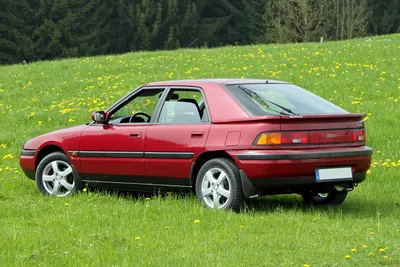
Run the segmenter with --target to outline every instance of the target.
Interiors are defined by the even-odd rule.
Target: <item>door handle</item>
[[[203,137],[204,132],[196,131],[195,131],[191,133],[191,137],[194,138],[199,138]]]
[[[141,138],[141,133],[139,132],[134,132],[130,133],[130,138],[137,138],[137,139]]]

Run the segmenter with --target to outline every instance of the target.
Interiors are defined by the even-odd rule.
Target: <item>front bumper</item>
[[[29,179],[35,180],[35,158],[36,150],[33,150],[23,149],[21,152],[20,156],[19,161],[20,166],[25,174]]]

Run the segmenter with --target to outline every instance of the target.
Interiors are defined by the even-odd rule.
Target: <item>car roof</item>
[[[211,84],[229,85],[238,84],[257,84],[261,83],[280,84],[284,84],[288,82],[274,80],[256,79],[240,79],[234,78],[230,79],[226,78],[216,78],[212,79],[201,79],[179,80],[172,80],[166,81],[152,82],[144,85],[149,86],[162,86],[160,85],[167,86],[180,86],[178,85],[187,86],[200,86],[203,84]]]

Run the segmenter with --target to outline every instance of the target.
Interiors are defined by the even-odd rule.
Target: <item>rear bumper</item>
[[[343,183],[359,183],[365,180],[366,172],[369,168],[371,163],[372,149],[365,146],[364,147],[348,148],[296,150],[245,150],[229,151],[239,167],[248,178],[251,183],[256,189],[263,190],[295,190],[303,188],[320,187],[337,185]],[[353,174],[353,181],[341,181],[317,183],[315,176],[315,169],[323,167],[339,167],[342,166],[351,167]]]
[[[234,155],[241,161],[256,160],[291,160],[314,159],[323,159],[336,158],[349,157],[368,156],[372,156],[372,148],[364,146],[360,148],[330,149],[321,149],[299,150],[249,150],[235,151]]]

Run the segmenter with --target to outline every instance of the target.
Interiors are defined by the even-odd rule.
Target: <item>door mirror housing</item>
[[[105,124],[106,122],[106,116],[107,114],[103,111],[97,111],[92,113],[92,120],[96,122],[96,123],[100,123]]]

